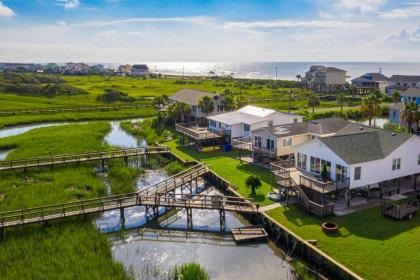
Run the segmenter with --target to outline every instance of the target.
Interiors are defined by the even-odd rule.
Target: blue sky
[[[351,0],[227,1],[203,1],[103,0],[0,0],[0,61],[50,61],[123,62],[146,61],[420,61],[420,0]]]

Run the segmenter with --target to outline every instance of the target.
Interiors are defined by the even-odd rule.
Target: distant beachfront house
[[[420,106],[420,88],[410,88],[400,93],[401,97],[401,102],[394,104],[389,107],[389,121],[391,124],[395,124],[403,126],[407,126],[406,120],[404,120],[403,116],[405,108],[405,107],[408,103],[413,102],[417,105]],[[417,127],[417,123],[413,122],[412,129],[415,131],[419,131],[420,127]]]
[[[367,73],[365,74],[352,80],[351,82],[353,86],[357,87],[358,91],[361,93],[367,93],[373,90],[378,90],[382,93],[385,94],[390,83],[390,78],[386,76],[381,73]]]
[[[144,76],[149,74],[149,69],[147,65],[145,64],[140,64],[136,65],[133,65],[131,68],[131,74],[137,76]]]
[[[253,162],[264,165],[281,160],[293,159],[294,155],[294,147],[299,144],[309,141],[316,138],[325,137],[333,135],[343,128],[349,123],[345,120],[340,118],[327,118],[316,120],[263,127],[252,131],[252,142]]]
[[[121,76],[129,75],[131,73],[132,67],[131,65],[127,64],[125,65],[119,65],[119,66],[116,72],[119,75],[123,75]]]
[[[212,116],[207,118],[209,121],[209,129],[216,131],[224,131],[231,139],[242,138],[250,138],[251,132],[259,128],[272,126],[289,123],[300,122],[304,119],[302,116],[277,112],[275,110],[264,108],[248,105],[236,111],[226,113]]]
[[[196,122],[203,125],[207,125],[206,117],[222,113],[224,112],[221,103],[221,96],[217,94],[205,91],[196,90],[192,89],[182,89],[170,96],[169,99],[172,102],[182,102],[187,104],[191,106],[191,111],[189,121],[192,122]],[[198,105],[200,101],[204,96],[208,96],[213,99],[215,104],[213,112],[212,112],[207,115],[203,113]]]
[[[400,93],[402,101],[405,104],[412,102],[413,102],[417,105],[420,105],[420,87],[418,88],[413,88],[410,88]]]
[[[364,194],[364,198],[369,198],[371,192],[375,191],[379,197],[392,192],[411,192],[419,186],[420,172],[420,137],[406,133],[398,133],[386,130],[367,127],[356,124],[349,124],[333,136],[315,139],[298,145],[294,148],[295,156],[295,168],[289,171],[295,182],[302,187],[310,197],[323,197],[328,194],[338,200],[345,197],[349,205],[352,198],[357,198],[356,194]]]
[[[395,91],[404,91],[410,88],[420,88],[420,76],[416,75],[394,75],[392,76],[391,76],[387,90],[388,95],[392,95]]]
[[[306,72],[305,76],[302,80],[302,83],[317,92],[323,92],[334,91],[345,88],[346,84],[347,84],[346,79],[346,71],[335,67],[330,67],[320,66],[315,65],[310,67],[310,70]]]

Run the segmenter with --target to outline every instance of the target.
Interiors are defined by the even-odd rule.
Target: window
[[[311,138],[312,140],[317,138],[316,137],[315,135],[311,135]]]
[[[249,132],[250,128],[251,127],[247,124],[244,124],[244,130],[245,132]]]
[[[197,107],[194,105],[192,107],[192,112],[196,112]]]
[[[346,183],[347,177],[347,167],[342,166],[338,164],[336,164],[336,180],[341,182]]]
[[[392,170],[399,170],[401,167],[401,159],[399,158],[397,159],[393,159],[392,166]]]
[[[220,121],[219,123],[219,128],[221,128],[222,127],[222,123]]]
[[[257,136],[255,136],[254,139],[254,145],[258,147],[261,147],[261,137]]]
[[[361,167],[355,167],[354,172],[355,172],[354,175],[354,180],[357,181],[355,180],[360,180],[361,178]]]
[[[307,156],[304,154],[298,153],[297,160],[298,158],[297,166],[298,164],[298,168],[305,170],[306,170],[306,164]]]
[[[312,157],[310,159],[310,172],[317,174],[320,174],[321,172],[321,162],[320,158]]]
[[[215,127],[216,127],[216,122],[212,120],[210,120],[210,126]]]
[[[286,137],[288,138],[283,138],[283,147],[288,147],[292,146],[292,138],[290,137]]]
[[[331,178],[331,162],[325,160],[321,160],[321,168],[320,173],[322,174],[323,169],[324,171],[324,165],[325,167],[326,173],[326,177],[329,178]]]
[[[271,139],[267,139],[266,142],[266,148],[269,149],[273,150],[274,148],[274,140]]]

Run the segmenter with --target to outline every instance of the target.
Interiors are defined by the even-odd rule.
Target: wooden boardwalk
[[[138,192],[120,195],[103,197],[92,199],[38,207],[4,212],[0,213],[0,229],[2,229],[36,223],[40,223],[65,218],[97,213],[118,209],[123,209],[127,207],[142,206],[151,207],[155,209],[162,207],[192,209],[204,209],[224,211],[232,211],[246,213],[258,212],[251,202],[238,197],[224,196],[201,195],[179,194],[156,196],[143,196]],[[198,197],[201,199],[193,199],[193,197]]]
[[[244,242],[253,241],[264,240],[268,238],[268,234],[262,226],[245,226],[247,227],[234,228],[232,229],[232,233],[233,237],[236,242]]]
[[[18,160],[4,161],[0,161],[0,171],[31,168],[36,167],[52,166],[55,165],[85,162],[118,158],[123,158],[127,159],[129,157],[146,155],[157,154],[165,154],[170,152],[169,148],[161,146],[162,147],[140,147],[124,149],[104,151],[88,152],[89,153],[70,154],[56,155]]]
[[[152,106],[148,104],[129,104],[125,105],[113,105],[91,106],[78,106],[60,107],[38,108],[14,109],[10,109],[0,110],[0,116],[26,115],[29,114],[51,114],[67,112],[80,112],[103,111],[108,111],[128,109],[134,109],[151,108]]]

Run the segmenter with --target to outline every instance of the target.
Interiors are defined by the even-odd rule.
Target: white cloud
[[[383,42],[384,44],[389,46],[389,45],[401,47],[413,47],[418,50],[420,43],[420,27],[419,27],[409,30],[402,30],[398,32],[389,35],[384,38]]]
[[[364,28],[372,25],[369,23],[360,22],[338,21],[302,21],[280,20],[273,20],[271,21],[263,21],[241,22],[226,22],[222,25],[228,29],[254,29],[261,28],[265,29],[272,28],[307,28],[305,29],[314,28],[318,28],[322,29],[327,28]]]
[[[343,8],[349,10],[359,10],[362,12],[370,12],[375,11],[381,6],[387,2],[387,0],[336,0],[336,1],[335,5]]]
[[[15,16],[15,15],[14,11],[10,8],[6,6],[0,1],[0,18],[3,17],[11,17]]]
[[[67,23],[64,21],[57,21],[56,23],[60,26],[67,26]]]
[[[76,8],[80,5],[80,1],[78,0],[56,0],[57,4],[62,6],[66,9],[72,9]]]
[[[406,7],[396,9],[385,12],[380,13],[379,15],[381,18],[390,19],[405,19],[415,17],[420,17],[420,2],[416,2],[418,3],[410,3],[412,4]]]

